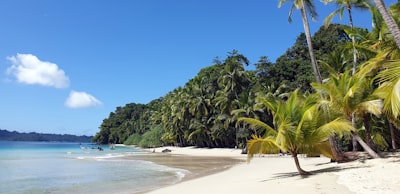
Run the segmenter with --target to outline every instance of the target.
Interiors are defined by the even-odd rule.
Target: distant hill
[[[22,133],[14,131],[11,132],[7,130],[4,130],[0,129],[0,141],[47,141],[68,142],[91,142],[92,138],[92,136],[80,136],[64,134],[54,134],[38,133],[34,132],[26,133]]]

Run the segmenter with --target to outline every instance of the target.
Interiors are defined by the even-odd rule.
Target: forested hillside
[[[80,136],[64,134],[49,134],[32,132],[30,133],[22,133],[14,131],[2,130],[0,128],[0,141],[47,141],[68,142],[91,142],[92,136]]]
[[[118,143],[135,144],[147,147],[166,145],[175,145],[184,146],[193,145],[203,147],[243,147],[252,134],[263,135],[263,131],[257,128],[253,128],[243,123],[237,123],[238,117],[251,117],[272,125],[273,121],[272,114],[264,109],[256,106],[256,96],[281,95],[299,88],[302,93],[312,93],[316,91],[309,84],[315,80],[311,67],[305,35],[300,33],[293,45],[274,62],[269,61],[267,56],[261,56],[259,61],[254,64],[250,64],[246,57],[236,51],[229,52],[223,61],[215,60],[214,65],[201,69],[197,75],[182,87],[177,88],[166,95],[147,104],[130,103],[121,107],[117,107],[115,111],[110,113],[109,117],[103,120],[99,131],[92,140],[99,143]],[[320,60],[322,76],[327,79],[330,70],[344,71],[351,68],[352,62],[351,56],[346,58],[346,53],[350,53],[351,39],[345,31],[350,27],[341,25],[331,25],[327,28],[321,27],[312,37],[316,58]],[[254,65],[256,70],[244,70],[249,65]],[[369,33],[364,29],[358,29],[358,33]],[[359,60],[367,60],[362,55]],[[342,54],[336,56],[337,51]],[[325,64],[335,64],[330,66]]]

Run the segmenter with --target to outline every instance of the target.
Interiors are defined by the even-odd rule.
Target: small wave
[[[189,174],[191,172],[189,171],[184,169],[171,167],[162,165],[160,165],[153,163],[153,164],[157,165],[158,170],[164,172],[174,173],[177,179],[177,183],[178,182],[185,178],[185,176]]]
[[[124,154],[107,154],[105,155],[100,156],[96,156],[93,158],[98,159],[102,159],[115,158],[127,156]]]
[[[177,178],[178,176],[178,181],[180,181],[190,172],[188,171],[185,172],[181,171],[177,171],[176,174]]]
[[[117,158],[121,158],[127,156],[127,154],[123,153],[109,153],[103,154],[89,153],[91,152],[87,153],[85,151],[85,153],[75,157],[75,158],[80,159],[96,160],[100,161],[110,159]]]

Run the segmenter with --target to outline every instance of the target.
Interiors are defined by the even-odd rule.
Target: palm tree
[[[173,143],[177,143],[181,146],[187,146],[187,139],[184,137],[187,136],[187,129],[189,128],[188,115],[189,111],[186,105],[187,101],[186,100],[188,96],[184,88],[179,87],[169,94],[168,94],[166,98],[165,103],[162,109],[163,114],[162,119],[163,127],[165,132],[162,138],[163,141]]]
[[[386,8],[385,4],[383,0],[374,0],[375,3],[378,10],[382,16],[389,30],[393,36],[398,48],[400,48],[400,30],[396,22],[390,13]]]
[[[307,12],[307,10],[313,20],[316,19],[317,15],[316,9],[311,0],[279,0],[278,8],[279,7],[280,7],[285,3],[290,1],[294,3],[293,4],[290,10],[289,15],[288,21],[290,22],[292,21],[291,16],[293,12],[294,8],[299,9],[300,9],[301,14],[307,42],[309,52],[311,60],[311,63],[315,78],[317,83],[322,83],[322,77],[319,70],[318,64],[316,58],[314,54],[311,38],[311,35],[308,21]],[[342,161],[344,160],[344,156],[340,152],[337,147],[337,145],[336,140],[334,135],[331,135],[333,136],[329,138],[330,145],[336,161]]]
[[[351,76],[349,70],[338,76],[332,75],[326,84],[319,84],[313,83],[312,85],[317,91],[322,93],[328,96],[327,102],[322,101],[323,104],[327,104],[329,108],[331,114],[342,114],[347,119],[352,122],[353,114],[364,114],[367,112],[379,116],[381,112],[380,111],[380,101],[375,99],[371,99],[365,92],[368,86],[364,83],[368,81],[363,77]],[[373,158],[379,158],[380,156],[367,145],[359,136],[356,132],[352,129],[351,134],[354,140],[358,142]],[[357,146],[353,145],[354,149]],[[355,125],[354,121],[352,125]]]
[[[196,77],[186,84],[187,95],[185,100],[186,102],[185,106],[187,106],[190,114],[190,118],[188,131],[189,131],[187,138],[190,143],[202,147],[212,147],[211,142],[209,136],[210,132],[209,130],[207,121],[210,115],[211,109],[211,100],[208,98],[204,82],[206,80]]]
[[[246,143],[252,132],[256,134],[257,134],[256,131],[249,131],[246,126],[246,123],[243,123],[240,127],[237,121],[237,120],[242,117],[247,117],[258,118],[258,114],[257,116],[255,109],[253,107],[255,96],[252,92],[249,92],[244,95],[241,95],[240,103],[241,107],[239,109],[233,110],[231,112],[232,117],[233,121],[237,123],[236,127],[235,125],[236,131],[236,147],[241,147],[240,143],[241,144],[240,140],[245,139],[244,142]],[[247,145],[246,148],[247,150]]]
[[[243,121],[250,124],[253,128],[261,128],[265,130],[264,137],[253,135],[253,137],[248,143],[248,155],[249,161],[255,154],[262,153],[277,153],[280,151],[289,152],[294,159],[297,170],[300,175],[306,175],[310,173],[301,168],[298,158],[298,154],[321,154],[333,158],[328,139],[332,134],[349,132],[349,130],[353,129],[350,122],[339,118],[325,122],[326,118],[323,110],[319,108],[317,102],[319,97],[315,95],[306,97],[299,94],[297,90],[290,94],[287,100],[278,99],[271,96],[268,99],[260,96],[256,98],[273,114],[273,127],[257,119],[251,118],[240,118],[239,122]]]
[[[302,18],[303,25],[306,37],[309,52],[311,60],[313,70],[317,83],[322,83],[322,78],[319,69],[318,65],[314,52],[311,39],[311,35],[309,26],[307,13],[310,15],[313,20],[316,19],[317,15],[316,9],[314,5],[311,0],[279,0],[278,8],[279,7],[280,7],[285,3],[289,2],[289,1],[293,3],[291,8],[289,12],[289,16],[288,20],[290,24],[292,20],[291,18],[293,11],[295,8],[300,10]]]
[[[334,3],[339,6],[339,9],[335,10],[335,11],[328,15],[324,21],[325,27],[327,27],[330,23],[332,19],[335,15],[339,14],[340,18],[340,20],[343,16],[343,13],[345,9],[347,10],[349,18],[349,24],[352,31],[354,27],[353,24],[352,7],[355,7],[361,9],[366,9],[371,6],[369,6],[367,1],[365,0],[323,0],[323,2],[328,3],[336,2]],[[357,63],[357,54],[355,37],[351,36],[352,40],[353,56],[353,65],[352,74],[354,75],[356,71]]]
[[[233,50],[228,57],[224,62],[224,68],[222,72],[222,76],[218,79],[218,83],[222,89],[223,87],[225,91],[226,92],[233,97],[231,98],[239,99],[238,94],[246,87],[247,87],[250,81],[249,77],[244,69],[244,65],[248,65],[249,63],[248,59],[242,55],[238,54],[238,50]]]
[[[383,113],[389,121],[389,127],[392,141],[392,148],[396,149],[396,139],[394,135],[394,128],[392,124],[399,128],[400,124],[399,118],[400,112],[399,103],[400,105],[400,98],[398,88],[399,83],[400,85],[400,72],[399,68],[400,62],[400,50],[394,40],[388,37],[387,33],[387,26],[383,25],[382,16],[377,13],[376,9],[371,9],[373,16],[374,28],[371,33],[360,37],[365,40],[363,43],[363,50],[375,55],[363,64],[357,74],[363,76],[367,76],[372,79],[377,80],[378,87],[373,94],[383,100]],[[399,10],[394,6],[392,6],[394,14],[399,15]]]
[[[398,129],[400,126],[400,120],[399,122],[400,114],[400,73],[400,60],[397,60],[386,63],[387,67],[386,69],[382,71],[376,76],[379,82],[380,82],[380,86],[375,90],[374,94],[380,98],[384,100],[383,105],[383,111],[386,116],[390,122],[389,127],[391,136],[392,148],[396,150],[396,139],[394,135],[394,130],[392,124],[394,124]]]
[[[339,47],[329,53],[327,53],[327,58],[323,61],[318,61],[321,65],[321,69],[330,74],[338,75],[349,69],[349,62],[347,54],[347,49],[342,47]]]
[[[351,30],[352,31],[354,27],[353,25],[352,8],[353,6],[357,8],[364,9],[366,9],[370,7],[366,1],[364,0],[324,0],[325,3],[330,3],[334,2],[341,7],[338,8],[340,9],[335,10],[335,11],[328,15],[324,22],[326,27],[330,24],[331,20],[335,15],[339,14],[340,18],[340,20],[343,16],[343,12],[346,8],[348,13],[349,18],[349,22]],[[351,36],[352,41],[353,57],[353,65],[352,72],[353,76],[356,72],[357,64],[357,52],[356,45],[355,36]],[[352,116],[352,121],[354,122],[356,118],[354,114]]]

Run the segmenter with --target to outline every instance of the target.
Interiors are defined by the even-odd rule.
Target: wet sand
[[[241,163],[245,163],[245,160],[239,159],[238,158],[224,157],[197,156],[180,155],[164,153],[157,153],[153,154],[139,156],[135,156],[135,159],[150,161],[159,164],[171,167],[183,169],[190,171],[181,181],[186,181],[197,178],[217,173],[228,169],[237,164]]]

